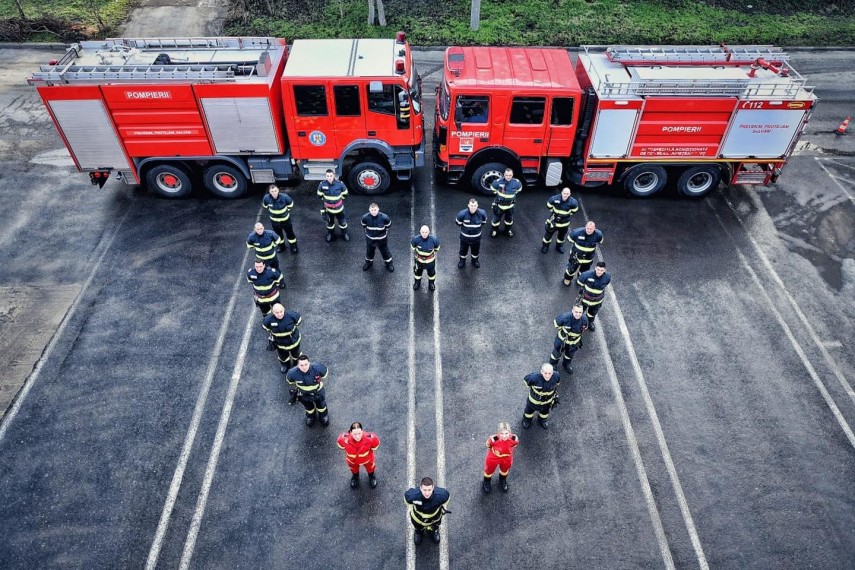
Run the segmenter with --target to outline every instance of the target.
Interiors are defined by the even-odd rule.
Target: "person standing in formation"
[[[350,484],[351,488],[356,489],[359,485],[359,467],[364,466],[369,478],[369,484],[372,489],[376,488],[378,483],[375,474],[375,458],[374,453],[380,444],[379,438],[375,433],[364,431],[361,422],[353,422],[347,432],[340,434],[337,440],[337,444],[345,453],[345,460],[352,473]]]
[[[588,330],[595,331],[594,321],[601,307],[604,300],[606,287],[611,283],[611,274],[606,272],[606,266],[605,262],[598,262],[593,270],[589,270],[579,274],[576,284],[580,287],[579,294],[581,298],[581,303],[586,309],[586,316],[588,320]]]
[[[254,229],[247,238],[246,243],[248,249],[254,249],[256,253],[256,258],[264,261],[267,266],[279,270],[279,264],[277,256],[277,248],[283,243],[281,238],[277,234],[272,231],[265,229],[264,225],[259,222],[254,225]]]
[[[524,411],[522,423],[523,428],[527,429],[531,426],[534,415],[538,413],[538,423],[544,429],[548,429],[549,425],[548,419],[551,408],[558,403],[557,389],[560,383],[560,375],[553,368],[552,364],[544,363],[539,372],[534,372],[525,376],[524,383],[529,387],[529,393]]]
[[[491,184],[491,188],[495,196],[492,207],[494,217],[491,223],[492,228],[491,233],[491,238],[495,238],[499,232],[502,219],[505,223],[505,232],[510,239],[515,235],[512,230],[515,199],[517,195],[522,189],[522,185],[520,181],[513,176],[513,170],[506,167],[503,177],[496,180]]]
[[[466,261],[467,255],[471,250],[471,259],[472,265],[476,268],[480,267],[479,256],[482,232],[483,227],[487,221],[487,215],[484,209],[478,209],[478,202],[474,199],[470,199],[467,208],[460,211],[456,217],[456,222],[460,229],[460,243],[458,268],[464,268]]]
[[[411,242],[411,246],[414,253],[414,282],[413,289],[418,290],[421,285],[422,274],[426,271],[428,275],[429,287],[430,292],[435,290],[436,270],[436,255],[440,248],[440,242],[438,238],[430,233],[430,229],[427,225],[423,225],[420,229],[420,233],[412,237]]]
[[[427,476],[421,480],[418,488],[410,488],[405,493],[405,501],[409,506],[410,519],[414,529],[414,544],[419,544],[422,540],[424,532],[430,532],[433,542],[438,544],[440,540],[440,527],[444,514],[449,511],[445,508],[451,496],[445,488],[435,486],[433,480]]]
[[[577,200],[571,196],[571,189],[565,186],[560,193],[550,197],[547,203],[547,208],[551,212],[551,216],[545,221],[545,232],[542,243],[541,253],[547,253],[552,240],[553,235],[557,232],[555,252],[564,253],[564,248],[563,244],[567,235],[572,215],[579,210],[579,204]]]
[[[585,272],[593,262],[596,251],[596,247],[603,242],[603,233],[597,229],[594,221],[589,221],[584,227],[578,228],[572,231],[567,238],[573,245],[565,272],[563,283],[566,286],[570,286],[577,271]]]
[[[507,478],[513,462],[513,453],[519,442],[518,437],[511,432],[510,424],[506,422],[499,422],[497,433],[487,438],[486,443],[488,450],[485,457],[483,489],[484,493],[491,493],[492,476],[498,466],[499,472],[499,484],[502,491],[507,493],[508,489]]]
[[[335,238],[335,228],[337,224],[341,232],[342,238],[345,242],[350,240],[344,206],[344,199],[348,195],[348,191],[346,187],[341,181],[336,179],[335,172],[331,169],[327,169],[325,175],[325,179],[319,183],[317,194],[322,199],[323,207],[321,213],[327,222],[327,231],[326,242],[332,242]]]
[[[577,304],[572,307],[571,311],[559,314],[554,321],[554,325],[557,331],[549,361],[552,366],[556,366],[561,358],[564,358],[563,367],[570,374],[574,373],[571,364],[576,351],[582,347],[582,335],[588,327],[588,321],[584,314],[583,305]]]
[[[306,415],[306,425],[310,427],[315,423],[315,414],[319,418],[323,426],[327,426],[329,422],[327,406],[325,398],[324,381],[328,375],[328,369],[325,365],[318,363],[311,363],[306,355],[299,355],[297,366],[290,369],[286,375],[286,380],[289,386],[291,394],[289,404],[298,399],[304,407]]]
[[[297,239],[290,218],[290,214],[293,207],[293,199],[285,193],[275,184],[270,184],[268,190],[268,194],[264,196],[262,206],[267,211],[272,230],[280,237],[280,243],[287,238],[290,248],[291,253],[298,253]],[[278,245],[278,251],[282,251],[282,245]]]
[[[394,267],[390,250],[388,244],[388,230],[391,224],[391,220],[387,214],[381,213],[378,204],[372,203],[369,207],[369,211],[361,218],[361,224],[365,228],[366,238],[366,251],[365,262],[362,268],[364,272],[372,267],[376,250],[379,249],[387,270],[394,273]]]
[[[256,259],[252,268],[247,271],[247,280],[251,285],[253,289],[255,303],[264,317],[270,312],[272,305],[279,302],[280,296],[280,289],[284,289],[283,277],[281,273],[278,269],[267,267],[264,260],[260,259]]]
[[[263,318],[262,325],[263,329],[268,332],[277,352],[281,373],[286,374],[290,367],[297,365],[300,354],[301,335],[298,327],[302,322],[302,318],[298,312],[292,310],[286,311],[283,305],[277,303],[272,306],[272,312]]]

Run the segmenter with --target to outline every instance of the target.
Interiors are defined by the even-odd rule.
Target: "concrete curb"
[[[5,42],[0,42],[0,49],[28,49],[54,51],[64,51],[71,46],[71,44],[55,43],[26,42],[22,43]]]

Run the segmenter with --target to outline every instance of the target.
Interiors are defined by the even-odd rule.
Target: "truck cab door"
[[[505,145],[514,151],[521,157],[541,157],[548,146],[548,132],[546,124],[546,96],[531,96],[519,95],[512,98],[508,121],[505,127],[505,134],[504,139]]]
[[[335,122],[335,135],[337,143],[337,149],[340,153],[352,141],[366,137],[366,127],[365,116],[362,111],[363,91],[363,86],[356,84],[351,85],[333,85],[333,91]]]
[[[337,157],[340,149],[336,148],[338,144],[335,136],[334,119],[330,112],[329,95],[327,85],[320,83],[299,83],[283,85],[283,89],[292,89],[292,95],[295,106],[295,111],[292,117],[294,124],[294,139],[291,144],[297,149],[294,158],[305,159],[325,159]]]
[[[491,117],[490,97],[481,95],[458,95],[455,99],[453,110],[454,127],[450,131],[448,139],[448,149],[451,154],[471,155],[481,149],[490,145]]]
[[[409,100],[404,89],[401,85],[379,81],[372,81],[368,84],[367,105],[367,111],[365,119],[366,138],[380,140],[394,146],[406,146],[412,144],[411,111],[401,112],[401,106],[403,102],[409,108]]]
[[[548,129],[548,145],[546,155],[554,157],[558,156],[563,157],[568,157],[571,153],[575,131],[574,111],[576,106],[574,97],[554,97],[551,101],[550,119]]]

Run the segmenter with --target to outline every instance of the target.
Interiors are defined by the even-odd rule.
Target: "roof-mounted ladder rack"
[[[729,46],[723,44],[718,46],[610,46],[605,49],[606,55],[610,61],[627,65],[723,65],[731,66],[750,65],[759,59],[778,62],[789,61],[789,56],[781,48],[773,46],[747,46],[743,45]],[[585,46],[586,53],[589,47],[596,46]]]

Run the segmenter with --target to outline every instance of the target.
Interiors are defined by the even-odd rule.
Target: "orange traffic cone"
[[[834,132],[837,135],[844,135],[846,134],[846,130],[849,124],[851,116],[847,116],[840,125]]]

